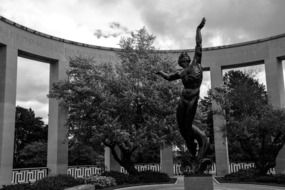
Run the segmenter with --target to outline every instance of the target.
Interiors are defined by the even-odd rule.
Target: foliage
[[[30,184],[17,184],[13,185],[4,185],[3,188],[0,189],[1,190],[33,190],[33,189]]]
[[[1,190],[64,190],[65,188],[75,186],[80,185],[84,183],[84,180],[80,179],[76,179],[71,176],[67,175],[56,175],[58,176],[54,176],[46,177],[32,184],[20,184],[4,186]]]
[[[252,168],[248,169],[242,169],[236,172],[229,174],[225,175],[224,178],[225,180],[232,181],[249,181],[254,179],[256,175],[256,169]]]
[[[95,187],[95,189],[100,189],[108,187],[115,186],[117,185],[115,179],[111,177],[103,176],[91,176],[85,179],[86,183],[91,184],[93,184]]]
[[[40,117],[36,117],[34,112],[31,108],[27,109],[19,106],[16,107],[15,122],[15,133],[14,156],[14,163],[13,167],[16,168],[27,167],[26,162],[29,162],[28,166],[32,166],[34,165],[38,167],[40,166],[42,167],[46,166],[46,161],[44,160],[39,160],[39,154],[34,155],[38,158],[33,158],[40,162],[42,164],[36,163],[38,162],[32,163],[28,160],[27,160],[23,157],[21,157],[21,155],[26,156],[26,152],[25,151],[36,144],[42,142],[40,143],[45,144],[47,141],[47,129],[48,127],[44,123]],[[41,151],[44,149],[37,149]],[[41,148],[43,148],[42,145]],[[31,159],[31,157],[28,158]]]
[[[137,175],[131,175],[118,172],[114,171],[110,171],[112,172],[106,172],[101,175],[104,176],[109,176],[113,177],[118,185],[127,184],[146,183],[151,183],[168,182],[170,181],[170,177],[167,174],[159,172],[149,171],[142,171],[135,174]]]
[[[285,184],[285,175],[280,174],[276,175],[269,174],[265,174],[261,176],[256,174],[258,171],[254,168],[250,168],[252,169],[240,170],[234,173],[228,174],[221,179],[222,181],[227,182],[253,182],[266,183],[270,183]]]
[[[41,167],[46,166],[47,162],[47,144],[46,142],[38,141],[34,141],[36,142],[31,142],[31,143],[26,145],[20,152],[19,157],[19,163],[21,163],[21,167],[26,167],[24,168],[33,167]]]
[[[260,176],[256,177],[255,181],[257,182],[266,183],[270,183],[285,184],[285,175],[283,174],[279,174],[277,175],[272,175]]]
[[[203,175],[207,175],[209,172],[211,168],[212,162],[214,155],[213,149],[208,149],[208,150],[205,155],[206,155],[201,161],[197,160],[198,159],[193,158],[192,154],[187,150],[186,146],[179,146],[179,150],[177,153],[177,159],[178,161],[181,165],[180,169],[184,176]],[[204,173],[197,173],[196,174],[195,169],[202,166],[201,163],[204,163],[203,167],[201,168],[203,172]]]
[[[120,43],[122,50],[118,52],[120,63],[114,65],[106,63],[98,64],[92,58],[76,57],[70,60],[70,68],[67,72],[68,79],[54,84],[49,97],[60,99],[62,104],[68,108],[68,118],[66,123],[72,136],[78,139],[86,140],[91,143],[95,139],[99,139],[104,145],[109,147],[114,158],[122,166],[131,174],[137,173],[132,158],[134,152],[148,144],[152,143],[156,144],[164,142],[171,143],[180,137],[176,127],[175,113],[175,109],[179,92],[179,86],[170,84],[163,80],[159,80],[156,74],[156,70],[171,70],[172,62],[166,59],[163,59],[153,52],[153,45],[154,37],[146,32],[144,28],[131,34],[131,37],[122,39]]]
[[[226,132],[229,142],[229,147],[235,147],[234,151],[239,150],[241,155],[246,156],[249,160],[254,162],[259,175],[265,175],[269,169],[275,166],[276,162],[276,157],[283,146],[285,142],[285,111],[281,109],[274,109],[269,105],[267,103],[267,95],[264,86],[247,74],[237,71],[231,71],[224,76],[224,87],[216,88],[212,96],[221,106],[226,111],[220,112],[225,114],[227,124],[226,128]]]
[[[151,183],[156,182],[154,183],[164,182],[168,182],[170,181],[170,177],[165,173],[150,171],[141,171],[143,172],[139,172],[137,176],[139,180],[139,182],[146,183]]]
[[[47,177],[35,182],[32,186],[34,190],[62,190],[68,187],[71,187],[83,184],[84,182],[84,180],[80,179],[76,179],[69,175],[56,175],[58,176],[53,176]]]
[[[160,144],[149,144],[145,146],[140,148],[137,152],[134,153],[133,159],[135,163],[159,163],[160,161]]]
[[[209,90],[208,93],[208,95],[201,99],[200,99],[194,121],[194,124],[199,127],[202,131],[205,131],[207,137],[209,137],[209,140],[211,147],[212,145],[211,150],[214,150],[214,136],[213,119],[213,115],[211,98],[210,93],[211,95],[211,90]]]
[[[127,184],[139,183],[138,178],[137,178],[128,174],[120,173],[122,172],[112,171],[106,171],[100,175],[104,176],[113,177],[118,185]]]
[[[81,143],[75,143],[69,148],[68,159],[68,164],[71,165],[94,165],[98,164],[100,157],[97,152],[95,152],[93,148],[91,146]]]

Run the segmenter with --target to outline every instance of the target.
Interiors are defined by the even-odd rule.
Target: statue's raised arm
[[[202,39],[201,30],[204,26],[206,22],[206,20],[204,17],[201,22],[197,27],[196,32],[196,41],[195,54],[193,60],[194,61],[195,61],[199,64],[201,64],[202,50]]]

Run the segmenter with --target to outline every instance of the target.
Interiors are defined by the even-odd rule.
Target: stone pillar
[[[285,100],[284,81],[283,74],[282,61],[278,59],[276,58],[278,57],[271,57],[269,56],[265,61],[265,69],[266,77],[267,89],[269,101],[269,103],[273,105],[273,107],[278,108],[284,108],[285,106]]]
[[[222,114],[216,113],[215,112],[219,112],[222,111],[220,106],[214,101],[212,101],[212,108],[214,112],[214,113],[213,117],[214,135],[215,149],[216,169],[216,175],[219,176],[223,176],[229,173],[229,161],[228,150],[227,137],[225,137],[224,132],[224,128],[226,124],[225,118]],[[223,83],[223,79],[221,67],[213,64],[210,69],[211,73],[211,85],[212,89],[213,89],[222,85]]]
[[[116,171],[120,172],[121,171],[121,167],[119,163],[115,160],[111,153],[111,151],[109,147],[105,147],[105,151],[104,156],[105,167],[106,171]]]
[[[273,107],[278,108],[284,108],[285,106],[285,101],[284,82],[282,64],[281,60],[277,59],[277,57],[272,57],[270,52],[269,55],[267,59],[265,59],[265,67],[266,77],[267,89],[269,100],[269,102]],[[276,159],[276,173],[285,173],[285,147],[283,147],[280,151]]]
[[[160,171],[164,173],[167,173],[170,177],[174,175],[173,158],[172,146],[170,145],[162,145],[160,151],[160,166],[161,170]]]
[[[3,47],[0,47],[0,189],[4,185],[11,184],[12,179],[13,157],[14,143],[15,121],[15,112],[16,96],[17,74],[17,59],[18,53],[17,49],[7,46]]]
[[[68,148],[67,129],[65,125],[67,115],[67,111],[63,107],[59,105],[59,101],[55,99],[49,99],[49,113],[48,136],[48,153],[47,166],[49,170],[49,175],[66,174],[68,165]],[[59,61],[56,63],[50,63],[50,89],[53,83],[59,80],[63,80],[66,76],[66,73],[65,73],[68,62],[66,61]]]

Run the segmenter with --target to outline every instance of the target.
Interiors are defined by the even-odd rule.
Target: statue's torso
[[[200,64],[195,64],[195,63],[190,65],[182,71],[180,75],[181,75],[181,79],[185,89],[193,89],[193,90],[197,88],[199,89],[202,82],[202,75],[203,73],[202,68]]]

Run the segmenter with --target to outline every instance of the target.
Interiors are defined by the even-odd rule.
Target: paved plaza
[[[226,183],[220,184],[215,182],[214,185],[214,189],[217,190],[285,190],[285,187],[281,187],[262,185],[242,184],[224,184]],[[154,185],[150,185],[133,187],[121,188],[117,190],[184,190],[183,183],[183,177],[178,177],[178,180],[176,184],[170,184]]]

